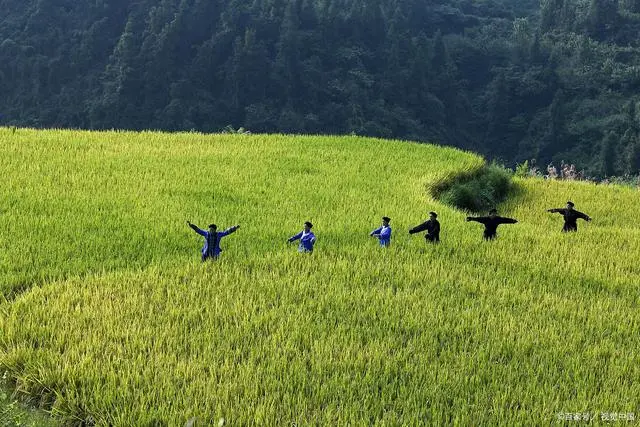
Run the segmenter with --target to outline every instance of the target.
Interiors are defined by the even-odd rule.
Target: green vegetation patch
[[[46,412],[29,407],[23,402],[17,399],[14,392],[15,384],[9,384],[6,372],[1,378],[0,376],[0,425],[4,426],[40,427],[53,427],[58,425],[58,422],[50,417]]]
[[[495,164],[490,164],[468,174],[464,173],[430,186],[433,196],[442,202],[460,209],[473,212],[483,212],[496,207],[506,199],[513,187],[511,181],[512,174],[510,170]]]
[[[640,192],[627,188],[535,180],[516,180],[518,192],[498,208],[521,223],[500,227],[497,241],[483,242],[481,226],[464,222],[466,214],[431,198],[425,189],[460,174],[472,175],[485,164],[479,156],[434,146],[359,138],[50,131],[0,130],[0,162],[6,183],[0,190],[4,228],[0,229],[2,294],[13,296],[0,304],[0,366],[17,389],[66,424],[131,425],[181,425],[194,417],[204,425],[291,424],[344,425],[376,424],[403,425],[547,425],[565,413],[640,413],[640,355],[640,326],[638,318],[640,227]],[[215,221],[222,228],[239,222],[243,228],[223,241],[220,261],[200,263],[201,238],[185,225],[187,218],[201,226]],[[568,198],[594,219],[576,234],[561,234],[561,218],[543,210],[564,205]],[[409,236],[408,229],[424,220],[431,209],[437,211],[442,225],[441,244],[428,246],[420,236]],[[312,256],[301,255],[284,241],[310,219],[319,241]],[[393,243],[385,251],[368,235],[384,214],[392,217]]]

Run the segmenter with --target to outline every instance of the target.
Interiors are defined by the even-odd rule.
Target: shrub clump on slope
[[[432,194],[442,202],[460,209],[473,212],[483,212],[495,207],[505,200],[512,188],[511,180],[512,174],[510,170],[495,164],[491,164],[469,174],[462,174],[458,176],[432,187]]]

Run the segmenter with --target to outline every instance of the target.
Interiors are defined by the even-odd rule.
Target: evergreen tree
[[[614,30],[618,24],[619,18],[618,0],[591,0],[588,18],[588,25],[589,33],[595,38],[601,40],[605,40]]]
[[[640,13],[640,0],[621,0],[621,7],[628,12],[633,13]]]
[[[616,173],[616,151],[619,138],[614,132],[610,132],[605,135],[601,142],[600,155],[600,174],[605,177],[612,176]]]
[[[634,142],[628,145],[626,150],[626,168],[625,172],[628,174],[636,174],[640,173],[640,140],[637,136]]]

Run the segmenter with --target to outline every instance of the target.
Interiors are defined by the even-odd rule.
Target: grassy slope
[[[481,165],[480,158],[436,147],[350,138],[312,138],[49,132],[19,131],[16,136],[0,130],[0,161],[9,179],[2,193],[4,295],[31,288],[1,306],[0,362],[18,381],[20,389],[67,420],[92,418],[103,424],[181,423],[194,416],[209,424],[224,418],[232,424],[252,422],[348,423],[415,423],[511,424],[550,421],[561,411],[638,412],[638,320],[638,212],[621,205],[639,206],[638,191],[565,183],[521,182],[521,192],[504,207],[523,223],[500,228],[500,240],[485,245],[478,225],[463,222],[464,215],[426,198],[425,184]],[[202,225],[214,219],[221,225],[244,224],[238,233],[225,239],[223,257],[217,264],[198,264],[199,240],[183,223],[188,218]],[[560,235],[560,218],[543,213],[544,208],[562,204],[569,196],[597,220],[576,235]],[[425,247],[421,238],[407,239],[406,230],[435,208],[441,213],[444,241],[439,247]],[[316,223],[319,245],[312,257],[300,256],[281,242],[307,218]],[[393,218],[394,247],[383,252],[366,235],[384,213]]]
[[[5,181],[2,187],[0,213],[4,221],[0,266],[3,273],[2,291],[6,294],[28,288],[31,284],[91,271],[132,269],[160,261],[176,260],[177,266],[194,257],[196,237],[185,232],[184,220],[189,219],[204,227],[213,219],[224,227],[236,222],[244,224],[243,232],[233,237],[242,258],[252,254],[281,253],[272,243],[299,230],[304,219],[311,219],[324,231],[326,247],[358,252],[351,243],[354,236],[369,229],[384,212],[392,216],[406,210],[408,199],[421,219],[429,206],[424,206],[425,183],[460,171],[480,167],[481,160],[476,156],[438,147],[352,138],[321,138],[178,135],[115,133],[94,134],[58,131],[40,132],[19,131],[15,136],[5,129],[0,135],[0,154]],[[414,218],[398,218],[403,226]]]

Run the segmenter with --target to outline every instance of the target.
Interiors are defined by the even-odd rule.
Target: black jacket
[[[409,230],[409,233],[412,234],[418,233],[426,230],[427,234],[425,235],[425,239],[431,242],[439,242],[440,240],[439,236],[440,232],[440,223],[436,220],[431,220],[431,219]]]
[[[481,223],[485,226],[484,235],[484,239],[489,240],[494,239],[497,235],[497,227],[501,224],[514,224],[518,222],[518,221],[514,219],[497,216],[493,217],[467,217],[467,221],[473,221]]]
[[[577,219],[581,218],[586,221],[590,221],[591,219],[588,215],[573,209],[559,208],[554,209],[549,209],[548,212],[555,213],[560,213],[564,218],[564,225],[562,231],[564,232],[577,231]]]

